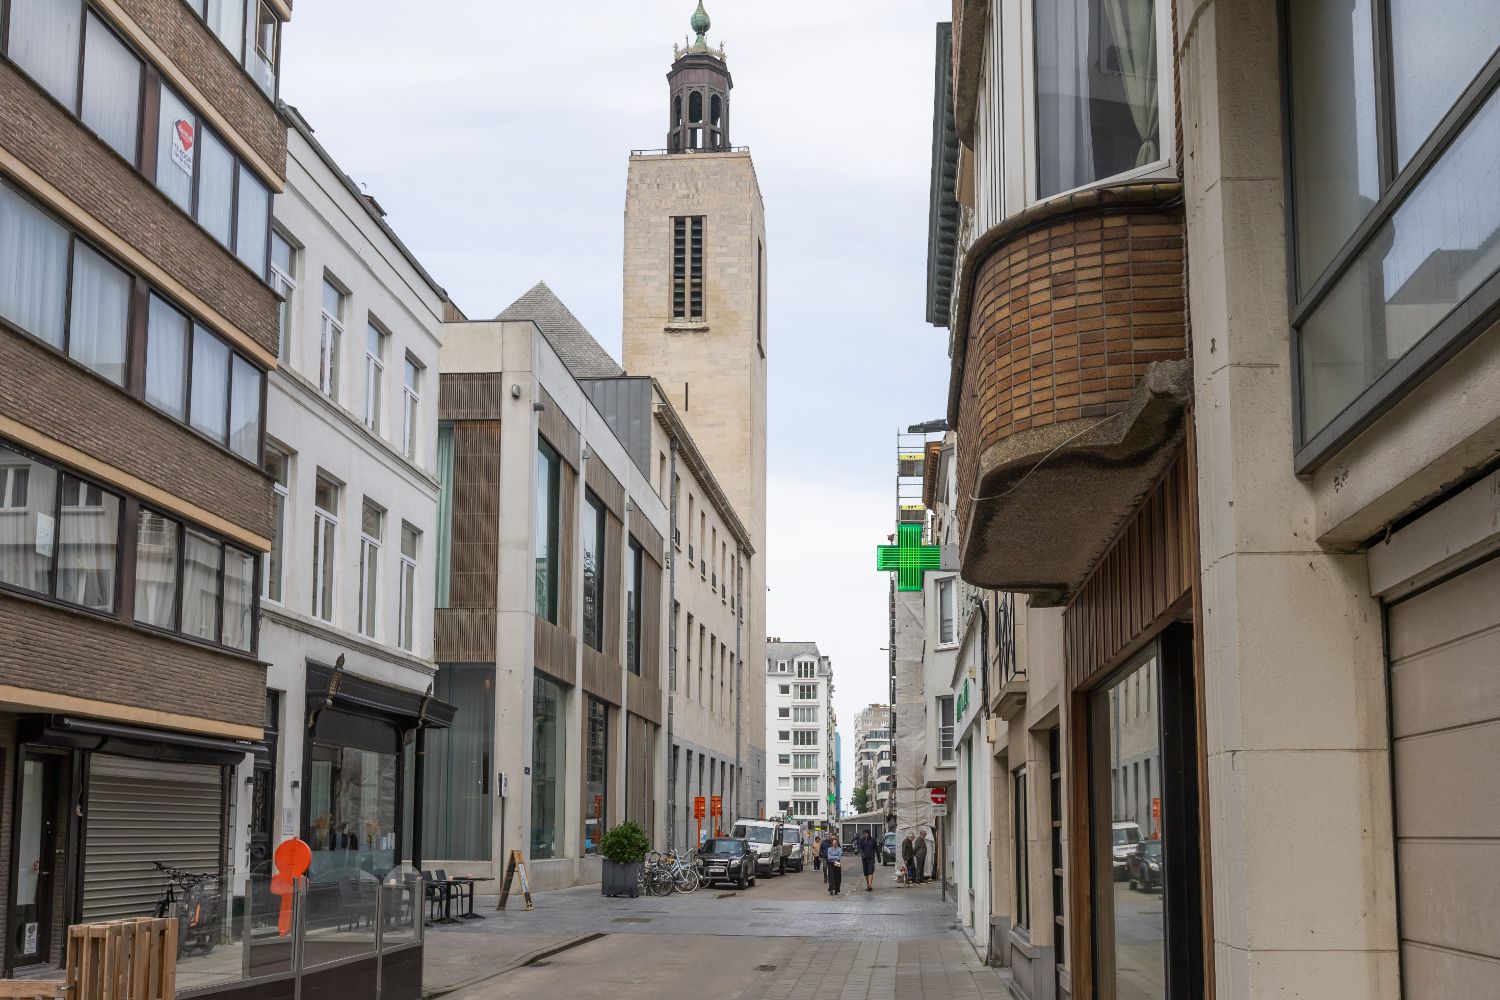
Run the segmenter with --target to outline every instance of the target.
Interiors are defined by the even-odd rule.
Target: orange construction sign
[[[694,798],[694,818],[700,820],[706,816],[705,808],[706,802],[704,796],[698,796]]]

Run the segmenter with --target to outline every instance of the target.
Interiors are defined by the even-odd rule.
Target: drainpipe
[[[744,777],[741,761],[741,741],[743,681],[742,632],[744,614],[743,593],[744,545],[736,543],[736,592],[735,609],[736,623],[735,660],[736,670],[735,693],[735,781],[732,804],[733,820],[741,819],[740,804],[740,792]]]
[[[678,441],[674,436],[670,442],[668,563],[669,653],[669,673],[667,721],[668,785],[667,803],[671,818],[668,824],[668,852],[675,852],[676,804],[676,750],[674,744],[675,720],[674,716],[675,694],[677,683],[677,611],[675,597],[675,587],[677,563],[677,520],[678,516],[677,473]]]

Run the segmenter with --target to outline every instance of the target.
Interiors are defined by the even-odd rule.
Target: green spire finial
[[[702,0],[699,0],[698,6],[691,19],[690,26],[697,35],[695,47],[706,47],[706,42],[705,36],[711,26],[711,20],[704,7]]]

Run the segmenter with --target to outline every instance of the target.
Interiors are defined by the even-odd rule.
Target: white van
[[[735,822],[731,836],[748,840],[756,854],[757,872],[769,875],[786,873],[792,848],[788,840],[783,822],[774,820],[742,819]]]

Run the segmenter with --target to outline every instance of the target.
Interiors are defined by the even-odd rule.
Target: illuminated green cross
[[[899,591],[914,592],[923,590],[924,573],[941,569],[941,547],[921,544],[923,526],[918,523],[900,523],[898,527],[898,544],[877,546],[877,570],[883,572],[896,571]]]

